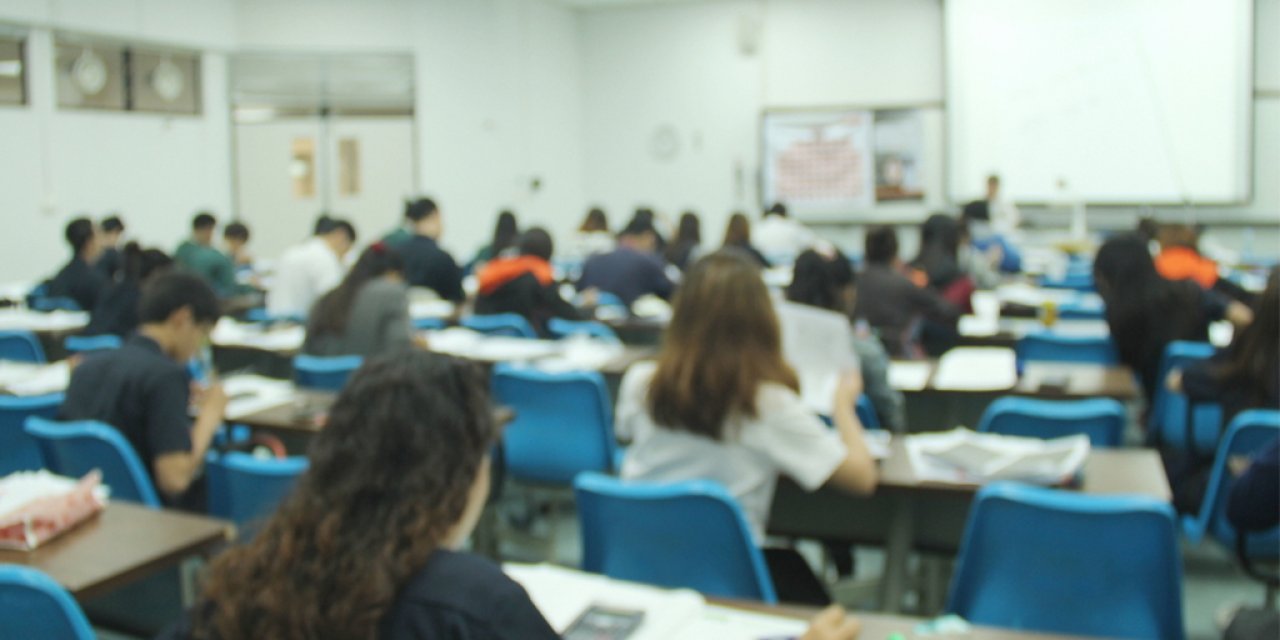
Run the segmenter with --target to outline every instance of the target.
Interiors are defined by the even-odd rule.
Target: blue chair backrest
[[[245,321],[253,323],[273,323],[286,322],[298,324],[305,324],[306,320],[305,316],[291,314],[281,315],[273,315],[268,312],[266,308],[260,307],[250,309],[245,312]]]
[[[558,318],[551,318],[548,322],[548,329],[550,334],[558,338],[563,338],[575,335],[584,335],[614,343],[621,343],[616,333],[609,327],[602,323],[594,321],[575,321]]]
[[[597,291],[596,298],[596,302],[597,306],[610,306],[626,308],[627,306],[620,297],[615,294],[605,291]]]
[[[37,443],[23,430],[27,417],[36,416],[47,419],[54,419],[64,399],[64,393],[26,397],[0,396],[0,478],[16,471],[29,471],[38,470],[44,467],[44,461]]]
[[[1059,318],[1067,320],[1101,320],[1105,318],[1105,306],[1101,305],[1087,304],[1077,301],[1065,302],[1057,306],[1057,313]]]
[[[93,336],[67,336],[64,341],[64,348],[69,353],[84,353],[98,351],[118,349],[122,346],[122,339],[118,336],[109,334]]]
[[[40,571],[26,566],[5,564],[0,566],[0,638],[37,638],[55,640],[94,640],[96,636],[81,608],[70,594],[47,575]]]
[[[1280,410],[1248,410],[1240,413],[1233,420],[1216,454],[1206,492],[1199,513],[1182,517],[1183,532],[1191,543],[1197,544],[1208,534],[1230,549],[1235,547],[1236,533],[1226,516],[1227,502],[1236,479],[1227,467],[1229,459],[1236,456],[1251,456],[1280,436]],[[1267,531],[1250,534],[1246,547],[1251,556],[1273,559],[1280,556],[1280,526]]]
[[[110,487],[112,498],[135,502],[154,508],[161,506],[151,478],[130,443],[114,427],[95,421],[56,422],[37,417],[27,418],[25,432],[37,441],[47,468],[57,474],[78,478],[97,468],[101,471],[103,483]]]
[[[243,452],[233,451],[220,455],[212,454],[207,458],[206,475],[208,486],[208,511],[212,515],[234,521],[242,531],[252,531],[260,521],[271,516],[282,500],[290,493],[298,478],[308,467],[308,459],[302,456],[262,460]]]
[[[328,357],[304,355],[297,355],[293,361],[295,383],[302,388],[331,391],[340,391],[354,371],[358,369],[363,362],[363,357],[353,355]]]
[[[1160,362],[1158,381],[1148,416],[1148,431],[1160,444],[1183,452],[1190,448],[1187,437],[1188,398],[1183,394],[1169,390],[1165,382],[1171,370],[1184,368],[1193,363],[1212,357],[1217,350],[1209,343],[1184,341],[1174,341],[1167,346]],[[1192,417],[1193,421],[1195,446],[1206,453],[1215,449],[1220,434],[1221,408],[1215,404],[1202,404],[1195,407]]]
[[[67,297],[59,297],[37,296],[35,297],[29,297],[28,302],[31,309],[42,312],[60,311],[84,311],[74,299]]]
[[[1126,418],[1125,408],[1120,402],[1109,398],[1095,398],[1079,400],[1049,400],[1011,396],[997,399],[984,412],[977,430],[983,432],[1047,439],[1085,433],[1089,437],[1092,447],[1117,447],[1121,445]]]
[[[1118,363],[1118,356],[1111,338],[1105,337],[1061,335],[1046,331],[1029,333],[1018,341],[1015,348],[1018,362],[1043,361],[1089,363],[1108,365]]]
[[[528,321],[521,315],[513,313],[500,313],[502,314],[472,315],[461,320],[461,326],[484,334],[514,337],[531,338],[538,338],[535,331]]]
[[[418,331],[435,330],[445,329],[448,326],[446,321],[442,318],[432,318],[416,318],[412,320],[413,328]]]
[[[584,471],[608,471],[612,469],[616,444],[609,395],[603,376],[597,372],[580,371],[551,373],[500,363],[494,370],[492,383],[494,402],[514,409],[515,417],[503,432],[506,467],[513,478],[568,487],[578,473]]]
[[[8,360],[39,363],[47,362],[44,351],[35,335],[31,331],[19,330],[0,331],[0,360]]]
[[[881,429],[882,427],[879,417],[869,396],[862,394],[859,397],[855,406],[855,412],[861,424],[865,427],[871,429]]]
[[[1181,563],[1176,540],[1173,509],[1168,503],[1141,496],[1100,496],[1008,483],[995,483],[980,490],[972,507],[960,551],[947,609],[973,623],[1023,630],[1080,635],[1178,640],[1184,639]]]
[[[1095,284],[1091,273],[1070,272],[1059,278],[1050,277],[1046,276],[1041,278],[1039,285],[1045,288],[1056,289],[1066,289],[1084,292],[1091,292],[1095,291]]]
[[[777,600],[771,577],[739,505],[721,485],[704,479],[664,485],[629,483],[601,474],[583,473],[574,481],[583,545],[583,569],[617,579],[638,581],[665,587],[690,588],[711,596],[757,600],[772,604]]]

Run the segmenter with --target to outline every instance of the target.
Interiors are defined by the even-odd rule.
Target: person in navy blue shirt
[[[575,288],[580,291],[594,289],[615,295],[629,307],[639,298],[651,294],[666,300],[670,298],[676,286],[667,275],[662,259],[656,256],[657,236],[652,224],[641,220],[633,220],[619,235],[617,248],[607,253],[593,255],[586,262]]]
[[[65,238],[73,252],[72,258],[48,283],[47,296],[70,298],[83,310],[92,311],[108,284],[108,279],[93,267],[101,251],[93,222],[86,218],[77,218],[68,223],[65,229]]]

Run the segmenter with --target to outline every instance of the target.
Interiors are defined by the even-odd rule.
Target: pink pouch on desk
[[[95,469],[75,483],[46,473],[47,477],[31,476],[21,479],[29,481],[23,489],[32,490],[32,481],[40,483],[30,499],[0,515],[0,548],[31,550],[97,514],[106,506],[105,493],[101,486],[101,474]],[[5,486],[9,482],[12,491],[14,474],[0,481],[0,499],[4,498]]]

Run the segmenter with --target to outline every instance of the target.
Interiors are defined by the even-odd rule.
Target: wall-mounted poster
[[[876,200],[881,202],[896,201],[918,201],[924,199],[924,186],[923,171],[924,125],[921,111],[914,109],[876,111],[874,117],[874,146],[876,178]]]
[[[824,205],[834,207],[869,207],[874,200],[873,165],[871,150],[873,114],[865,109],[839,112],[813,113],[770,113],[765,115],[764,202],[785,202],[789,205]]]

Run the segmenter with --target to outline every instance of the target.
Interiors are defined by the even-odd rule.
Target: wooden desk
[[[808,494],[787,478],[780,478],[769,518],[769,533],[786,537],[811,538],[843,544],[868,544],[885,546],[885,567],[880,586],[882,609],[897,612],[905,587],[908,556],[912,550],[952,555],[958,551],[971,504],[980,486],[921,481],[912,470],[901,438],[895,438],[888,458],[880,463],[879,482],[874,496],[860,498],[827,487]],[[1094,449],[1086,462],[1079,491],[1093,495],[1138,494],[1168,503],[1172,495],[1157,451],[1147,449]]]
[[[230,522],[171,510],[154,510],[129,503],[117,501],[109,504],[103,512],[60,537],[31,552],[0,550],[0,562],[24,565],[43,571],[82,601],[175,565],[187,557],[212,553],[233,537],[235,528]]]

